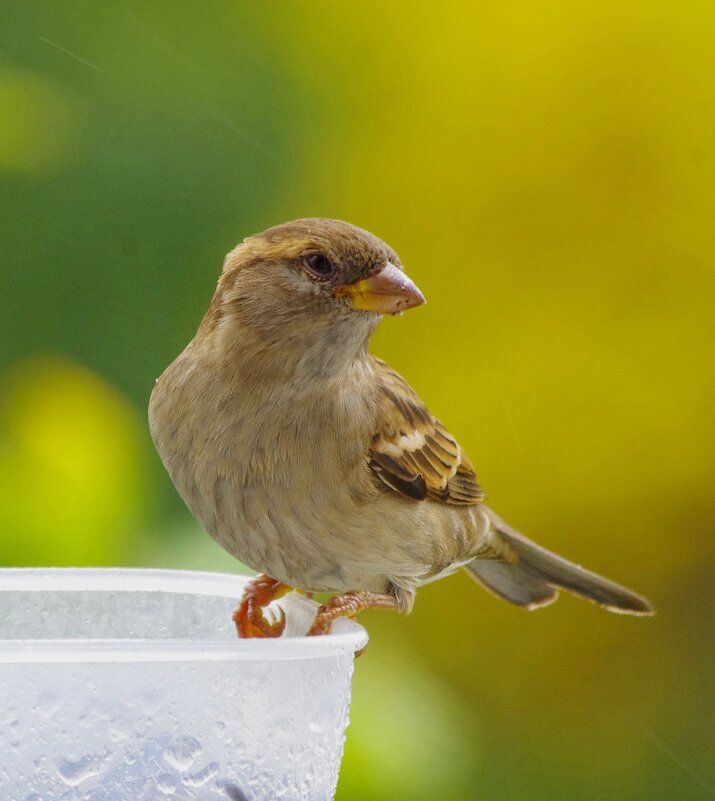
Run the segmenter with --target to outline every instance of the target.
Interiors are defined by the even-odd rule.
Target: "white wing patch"
[[[407,434],[401,434],[395,441],[384,441],[381,445],[381,450],[388,455],[397,459],[401,458],[405,452],[411,453],[424,447],[426,443],[426,437],[424,432],[416,429]]]

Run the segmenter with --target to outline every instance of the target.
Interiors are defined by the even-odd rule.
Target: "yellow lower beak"
[[[425,298],[415,284],[396,266],[388,262],[385,267],[375,274],[350,284],[338,286],[334,293],[336,297],[345,297],[353,308],[380,314],[397,314],[403,311],[425,303]]]

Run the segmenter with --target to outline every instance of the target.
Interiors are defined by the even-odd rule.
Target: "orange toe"
[[[264,613],[264,608],[274,600],[281,597],[291,590],[290,586],[264,575],[260,575],[247,584],[239,605],[233,616],[239,638],[258,638],[279,637],[285,629],[285,613],[280,609],[275,620],[269,620]]]

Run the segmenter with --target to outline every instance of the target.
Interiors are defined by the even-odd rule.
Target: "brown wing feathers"
[[[370,453],[371,458],[370,465],[384,483],[397,492],[415,500],[422,500],[427,497],[427,486],[423,476],[406,469],[399,461],[379,451],[373,449]]]
[[[370,451],[370,466],[383,483],[398,493],[415,500],[429,498],[451,504],[474,504],[484,500],[484,495],[477,481],[474,469],[450,434],[429,412],[408,384],[382,361],[375,359],[379,397],[379,410],[377,428]]]

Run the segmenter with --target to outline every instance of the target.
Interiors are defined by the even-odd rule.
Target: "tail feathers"
[[[559,589],[563,589],[575,595],[597,603],[613,612],[637,615],[651,615],[654,610],[647,599],[628,589],[562,558],[537,545],[509,526],[494,513],[488,510],[494,536],[500,538],[513,548],[518,558],[515,563],[476,559],[466,565],[466,569],[488,590],[514,604],[530,609],[538,608],[549,604],[557,598]]]
[[[513,604],[532,610],[548,605],[557,599],[558,591],[544,578],[535,573],[522,564],[510,564],[492,560],[476,559],[464,566],[468,572],[483,586],[493,594],[508,601]]]

